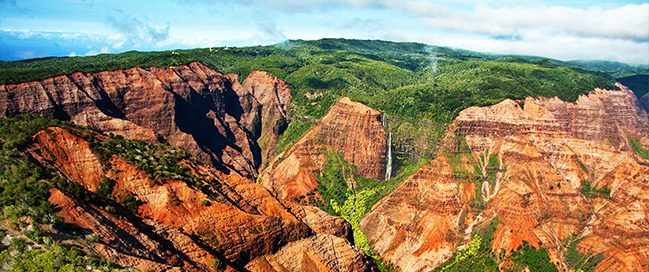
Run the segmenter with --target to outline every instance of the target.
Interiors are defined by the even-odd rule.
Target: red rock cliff
[[[314,175],[321,171],[325,160],[325,152],[330,151],[341,153],[346,161],[355,165],[360,176],[371,178],[383,178],[385,168],[386,134],[381,123],[381,112],[345,97],[337,101],[325,115],[288,150],[275,157],[263,172],[261,180],[262,184],[277,194],[278,198],[292,200],[297,197],[309,195],[318,187]]]
[[[80,125],[97,127],[105,132],[119,134],[131,139],[166,142],[183,148],[191,152],[195,159],[219,167],[226,166],[244,175],[255,175],[261,163],[273,149],[276,138],[287,125],[286,113],[291,97],[289,88],[284,82],[264,72],[252,72],[241,85],[235,75],[224,75],[211,69],[201,63],[195,62],[186,66],[144,69],[138,68],[89,74],[80,72],[39,81],[10,85],[0,85],[0,117],[18,113],[29,113],[68,120]]]
[[[649,143],[649,120],[632,93],[623,87],[617,91],[597,90],[573,103],[544,98],[528,98],[522,104],[508,99],[491,107],[473,107],[462,111],[449,128],[443,143],[442,155],[410,177],[396,190],[376,204],[361,222],[361,227],[375,250],[387,261],[394,264],[402,271],[430,270],[449,260],[458,247],[470,241],[472,231],[495,218],[501,222],[496,229],[492,246],[500,261],[501,268],[507,268],[507,256],[525,243],[548,250],[551,260],[561,270],[568,270],[565,257],[568,243],[576,243],[580,253],[602,253],[604,258],[596,270],[635,271],[649,268],[649,190],[649,162],[631,150],[628,135],[637,138],[646,148]],[[582,182],[588,182],[595,189],[608,188],[611,195],[583,192]]]
[[[168,271],[212,271],[215,258],[225,262],[230,270],[269,271],[270,266],[280,271],[305,271],[314,268],[323,271],[372,271],[374,266],[369,257],[354,248],[348,240],[310,228],[310,222],[294,215],[293,211],[300,211],[298,206],[288,208],[277,200],[263,187],[235,173],[225,173],[210,167],[197,165],[190,161],[181,161],[203,183],[199,189],[182,180],[153,178],[116,154],[103,163],[94,152],[87,141],[77,135],[89,135],[101,141],[108,140],[105,136],[86,131],[71,131],[57,127],[52,127],[35,135],[32,144],[24,150],[44,167],[53,167],[62,176],[80,185],[89,192],[97,192],[98,183],[105,177],[115,183],[109,198],[84,198],[53,189],[49,201],[57,208],[57,214],[69,223],[93,233],[99,238],[95,241],[74,242],[72,238],[65,242],[80,245],[93,254],[98,254],[116,264],[145,270]],[[133,197],[138,203],[135,211],[128,210],[119,205],[127,197]],[[302,263],[293,262],[292,253],[302,253]],[[330,216],[320,215],[320,221],[327,222]],[[317,217],[313,212],[302,211],[308,215]],[[116,210],[111,211],[104,206],[114,206]]]

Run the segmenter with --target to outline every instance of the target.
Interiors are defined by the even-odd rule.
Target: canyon
[[[476,241],[487,241],[488,257],[500,270],[531,270],[517,263],[516,255],[526,250],[547,251],[548,265],[560,271],[578,270],[570,254],[598,260],[593,269],[622,271],[649,270],[649,160],[638,151],[649,149],[649,118],[643,106],[647,95],[639,100],[632,91],[619,83],[616,90],[596,89],[570,103],[557,98],[533,97],[517,100],[507,99],[490,106],[465,108],[448,126],[434,158],[400,181],[398,166],[392,172],[392,131],[384,123],[385,113],[344,96],[336,98],[329,109],[284,152],[274,150],[292,119],[292,95],[288,83],[264,71],[251,71],[241,83],[237,74],[223,74],[197,61],[184,66],[139,68],[89,73],[78,72],[38,81],[0,86],[0,119],[25,114],[68,121],[70,126],[51,126],[38,132],[18,151],[68,184],[50,188],[48,201],[55,207],[55,214],[67,224],[79,228],[88,239],[45,225],[43,231],[68,246],[80,247],[87,255],[100,256],[119,266],[160,271],[378,271],[377,256],[397,271],[429,271],[435,269],[453,269]],[[351,192],[349,199],[356,197],[362,178],[379,186],[397,180],[397,188],[376,202],[356,225],[322,208],[331,204],[322,196],[321,183],[330,156],[354,167],[340,169],[341,184]],[[358,249],[357,230],[366,237],[373,252]]]
[[[118,265],[146,270],[153,269],[160,271],[202,271],[215,269],[215,258],[227,270],[239,270],[245,267],[256,267],[270,262],[278,272],[289,265],[296,270],[302,270],[314,264],[322,271],[348,271],[352,268],[363,271],[370,271],[373,267],[367,256],[353,248],[350,240],[327,233],[318,233],[308,224],[318,224],[332,216],[307,210],[301,214],[316,218],[311,220],[300,219],[293,211],[300,211],[300,206],[287,207],[281,204],[259,185],[233,172],[228,174],[210,167],[199,165],[188,159],[178,162],[200,180],[200,184],[190,183],[186,180],[154,178],[117,154],[113,154],[108,161],[102,161],[86,140],[105,142],[114,140],[95,132],[51,127],[36,134],[33,143],[26,148],[26,152],[43,166],[54,168],[63,176],[82,187],[94,196],[90,200],[52,188],[49,200],[58,210],[56,214],[68,223],[89,231],[99,238],[95,241],[79,241],[71,238],[62,242],[84,247],[88,252],[96,252]],[[301,263],[295,263],[280,252],[297,250],[310,252],[304,255]],[[113,184],[108,196],[98,196],[98,189],[101,179],[109,180]],[[137,205],[134,210],[125,209],[121,204],[129,197],[136,199]],[[335,264],[329,260],[339,258]]]
[[[449,127],[441,146],[441,155],[420,169],[392,193],[377,203],[362,221],[361,226],[373,247],[384,259],[394,264],[402,271],[424,271],[442,266],[450,260],[456,250],[475,238],[471,234],[497,220],[498,224],[490,246],[501,270],[514,268],[508,258],[514,252],[527,246],[546,249],[553,264],[560,270],[576,269],[566,263],[566,250],[572,242],[582,254],[603,254],[603,259],[595,270],[630,271],[649,267],[649,234],[647,226],[649,171],[649,161],[635,153],[631,146],[631,139],[639,141],[646,147],[649,142],[649,119],[631,91],[618,84],[620,90],[596,90],[572,103],[553,98],[528,98],[523,101],[506,100],[489,107],[472,107],[462,111]],[[601,193],[584,192],[585,186],[592,189]]]
[[[0,117],[20,113],[28,113],[40,116],[68,120],[79,125],[97,128],[107,133],[113,133],[130,139],[164,143],[179,146],[190,152],[197,161],[228,171],[233,170],[247,177],[256,176],[258,167],[273,151],[277,136],[284,130],[288,122],[287,113],[291,98],[290,90],[284,82],[265,72],[253,72],[240,84],[236,74],[221,74],[198,62],[193,62],[186,66],[144,69],[137,67],[124,70],[99,72],[91,74],[79,72],[38,81],[0,86]]]
[[[288,150],[277,155],[265,169],[262,173],[260,182],[276,194],[281,200],[293,200],[306,197],[308,203],[312,200],[321,200],[321,196],[317,193],[318,185],[315,175],[321,173],[325,160],[325,155],[327,151],[340,153],[347,162],[351,163],[357,167],[357,173],[351,173],[347,175],[358,175],[368,178],[381,179],[385,174],[386,133],[381,122],[381,112],[360,103],[352,101],[348,97],[343,97],[334,103],[329,111]],[[353,183],[347,186],[354,187]]]

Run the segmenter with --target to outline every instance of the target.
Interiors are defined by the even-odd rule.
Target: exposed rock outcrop
[[[410,177],[392,193],[376,204],[361,222],[361,227],[373,247],[383,258],[403,271],[421,271],[437,267],[449,259],[458,246],[470,241],[472,231],[483,223],[496,218],[500,223],[495,231],[492,246],[496,256],[506,256],[526,244],[547,249],[552,262],[562,270],[566,270],[565,250],[569,243],[578,243],[577,248],[581,253],[603,254],[604,258],[597,270],[608,268],[630,271],[649,267],[649,232],[647,226],[649,210],[649,162],[633,152],[628,137],[636,138],[646,148],[649,143],[649,119],[632,92],[621,86],[621,91],[597,90],[571,104],[555,98],[529,98],[522,102],[507,100],[491,107],[473,107],[462,111],[450,126],[442,145],[442,155]],[[591,187],[590,191],[583,187],[587,182]],[[502,262],[500,267],[507,267],[507,262]]]
[[[436,267],[448,259],[453,253],[455,249],[456,235],[460,231],[461,225],[458,221],[461,213],[467,211],[468,203],[460,198],[462,188],[455,181],[450,167],[443,156],[418,170],[415,174],[406,180],[395,192],[384,198],[375,205],[375,209],[364,217],[361,226],[374,250],[381,254],[383,259],[391,262],[403,271],[421,271]]]
[[[337,101],[326,114],[289,149],[273,159],[262,174],[261,179],[262,184],[277,194],[278,198],[286,200],[291,200],[314,193],[317,188],[317,182],[314,175],[321,172],[325,161],[325,151],[340,152],[346,161],[355,165],[360,176],[379,179],[383,177],[385,169],[386,134],[381,122],[381,112],[345,97]]]
[[[310,227],[269,193],[265,188],[233,172],[227,173],[188,161],[180,162],[203,182],[200,189],[185,180],[154,178],[118,155],[114,155],[107,161],[102,161],[84,138],[93,137],[100,141],[109,140],[106,136],[87,131],[70,131],[56,126],[36,134],[31,145],[26,148],[26,152],[43,166],[55,168],[63,176],[80,185],[89,192],[97,192],[98,183],[105,178],[114,183],[109,198],[92,197],[88,199],[53,189],[49,199],[65,222],[94,233],[98,238],[85,250],[104,257],[119,265],[138,268],[143,270],[172,271],[214,271],[214,264],[217,259],[231,269],[242,269],[248,266],[250,271],[265,271],[263,266],[255,266],[263,259],[274,259],[283,264],[282,252],[304,252],[304,262],[317,261],[317,268],[326,271],[337,271],[341,261],[346,266],[368,272],[375,267],[365,254],[355,249],[348,240],[332,235],[315,233]],[[129,210],[121,205],[129,197],[137,202],[136,210]],[[348,229],[343,229],[336,233],[340,236],[348,235]],[[322,215],[311,215],[321,219],[327,219]],[[306,210],[306,214],[319,212]]]
[[[291,97],[289,88],[284,82],[264,72],[253,72],[240,84],[236,75],[219,73],[197,61],[186,66],[142,69],[137,67],[123,70],[92,73],[73,73],[44,80],[11,85],[0,85],[0,117],[20,113],[28,113],[68,120],[80,125],[96,127],[105,132],[118,134],[130,139],[165,142],[188,150],[198,161],[219,167],[223,170],[232,169],[246,176],[254,176],[262,162],[273,149],[277,137],[287,126],[287,113]]]
[[[247,264],[246,269],[253,271],[316,271],[350,271],[378,271],[372,264],[371,259],[367,256],[348,246],[348,241],[339,237],[328,235],[317,235],[308,239],[304,239],[296,242],[292,242],[274,254],[260,257]]]

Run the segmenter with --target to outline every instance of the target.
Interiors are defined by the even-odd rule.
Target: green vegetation
[[[512,254],[511,259],[516,266],[511,271],[522,271],[526,267],[528,267],[530,271],[541,272],[554,272],[558,271],[554,264],[552,263],[546,250],[542,248],[538,249],[534,248],[527,244],[526,243],[523,247]]]
[[[287,128],[282,135],[278,138],[277,143],[275,149],[275,154],[279,154],[287,149],[294,143],[307,131],[313,126],[312,122],[303,121],[299,120],[295,120],[288,124]]]
[[[617,81],[621,83],[625,86],[632,90],[638,99],[639,99],[649,92],[649,71],[644,71],[644,74],[632,74],[632,75],[620,78],[617,78]]]
[[[429,162],[427,159],[411,162],[406,162],[391,179],[381,181],[374,179],[363,178],[357,175],[356,168],[353,164],[348,163],[340,153],[329,151],[325,153],[325,161],[321,175],[316,177],[318,181],[318,192],[322,196],[324,203],[319,203],[319,207],[330,214],[339,215],[341,214],[330,206],[333,200],[338,204],[343,204],[348,200],[350,195],[359,194],[365,191],[370,191],[373,193],[365,195],[366,200],[363,203],[364,207],[358,209],[368,212],[375,203],[398,187],[405,179],[413,174],[422,166]],[[356,184],[356,188],[349,188],[347,184]],[[360,201],[354,201],[360,204]]]
[[[493,219],[489,224],[474,233],[471,240],[465,248],[455,253],[454,257],[446,263],[437,268],[435,271],[499,271],[496,257],[492,250],[491,245],[496,227],[500,223],[497,219]]]
[[[399,168],[395,176],[387,180],[380,181],[372,179],[357,178],[356,180],[361,189],[373,189],[374,194],[367,196],[366,207],[366,211],[369,211],[375,203],[395,190],[398,186],[402,184],[404,180],[412,175],[420,168],[429,163],[428,159],[423,158],[416,161],[408,161],[404,162],[403,166]]]
[[[320,208],[331,214],[340,215],[340,213],[334,209],[330,203],[344,203],[348,196],[348,192],[350,192],[349,184],[354,181],[356,169],[353,165],[346,162],[342,154],[330,151],[328,151],[324,154],[326,159],[320,176],[317,177],[318,183],[318,191],[325,203],[321,203]]]
[[[407,178],[428,161],[422,160],[405,164],[395,176],[389,180],[381,181],[359,177],[356,172],[355,166],[345,161],[344,157],[340,154],[335,152],[325,152],[326,160],[324,164],[322,174],[317,177],[318,183],[318,191],[322,197],[324,203],[315,203],[322,209],[330,214],[339,215],[349,222],[352,226],[355,245],[360,249],[364,251],[375,260],[381,271],[391,271],[394,269],[388,264],[383,262],[379,256],[372,250],[366,237],[362,232],[360,228],[360,222],[364,215],[369,212],[372,206],[382,198],[391,192]],[[356,184],[353,188],[349,188],[348,184]]]
[[[628,139],[631,144],[631,146],[634,151],[635,152],[643,158],[649,160],[649,150],[643,148],[643,147],[637,139],[631,136],[628,136]]]
[[[585,60],[578,60],[574,61],[569,61],[565,63],[566,65],[577,68],[583,69],[588,71],[592,71],[606,73],[611,75],[617,78],[622,77],[639,74],[649,74],[649,65],[631,65],[623,63],[611,61],[603,61],[593,60],[589,61]]]
[[[377,194],[378,188],[373,189],[366,189],[354,194],[348,192],[346,196],[347,197],[341,207],[334,199],[330,199],[331,208],[338,214],[346,220],[352,225],[355,246],[365,252],[374,259],[380,271],[392,271],[395,269],[383,261],[382,260],[379,255],[373,251],[366,237],[362,232],[360,228],[360,222],[365,214],[369,211],[368,207],[373,195]]]
[[[191,174],[188,168],[179,164],[184,159],[190,158],[188,152],[178,147],[167,145],[149,143],[141,141],[127,140],[122,137],[117,135],[105,140],[99,140],[91,135],[87,135],[86,140],[88,140],[93,150],[101,159],[106,164],[114,154],[116,154],[137,166],[137,168],[147,173],[153,179],[177,179],[186,181],[191,186],[200,186],[202,183],[198,178]]]
[[[582,181],[580,192],[585,196],[588,198],[593,198],[599,196],[599,197],[610,198],[610,189],[606,186],[604,186],[598,189],[592,187],[590,182],[591,181],[586,180]]]
[[[21,154],[17,152],[3,149],[0,152],[0,185],[0,207],[2,208],[1,219],[11,219],[14,221],[25,216],[42,223],[53,223],[55,219],[52,215],[53,208],[48,201],[50,185],[47,184],[47,174]]]
[[[75,134],[81,130],[73,125],[65,122],[26,115],[19,115],[0,119],[0,178],[0,218],[6,226],[13,230],[14,236],[25,236],[25,238],[14,238],[9,248],[3,248],[0,244],[0,266],[5,271],[87,271],[88,266],[100,271],[114,271],[113,267],[109,264],[94,258],[87,256],[77,249],[63,246],[55,242],[40,231],[40,226],[44,224],[50,225],[64,232],[70,232],[78,236],[77,229],[69,229],[54,213],[54,209],[48,200],[50,189],[57,188],[65,193],[86,201],[93,201],[99,196],[107,196],[112,190],[113,182],[105,178],[100,184],[99,189],[96,195],[86,190],[81,186],[60,176],[55,170],[42,167],[26,156],[21,150],[31,142],[31,137],[38,132],[52,126],[66,127]],[[29,248],[23,239],[30,239]],[[2,238],[7,233],[2,231]]]
[[[106,177],[104,177],[99,185],[97,189],[97,194],[105,198],[108,198],[112,196],[112,192],[114,187],[114,181],[111,180]]]
[[[234,72],[245,78],[252,70],[264,70],[286,81],[292,88],[291,122],[276,144],[276,155],[286,150],[306,132],[340,96],[347,96],[382,111],[388,119],[393,141],[396,175],[386,182],[358,177],[354,166],[346,162],[340,154],[327,153],[323,173],[317,178],[323,202],[318,205],[329,213],[340,215],[352,224],[356,244],[378,262],[382,270],[390,270],[371,249],[359,227],[360,220],[378,200],[392,191],[437,153],[437,146],[451,120],[466,107],[491,105],[508,98],[521,100],[529,96],[554,96],[571,101],[596,87],[613,88],[614,79],[608,74],[629,75],[646,68],[590,62],[563,62],[536,57],[492,55],[415,43],[333,39],[314,41],[289,41],[278,45],[235,48],[213,48],[159,52],[135,52],[87,57],[53,58],[0,63],[0,84],[37,80],[78,71],[87,72],[122,69],[133,67],[176,66],[198,61],[225,73]],[[66,192],[85,198],[95,197],[81,187],[38,167],[16,149],[26,145],[34,133],[48,126],[71,126],[65,122],[27,116],[18,116],[0,120],[0,202],[3,218],[17,219],[27,217],[40,222],[56,222],[47,199],[49,188],[59,187]],[[105,163],[116,154],[134,164],[153,178],[184,180],[192,186],[200,186],[201,182],[179,163],[188,156],[185,151],[173,147],[126,140],[120,137],[101,141],[85,134],[93,149]],[[498,269],[490,246],[496,221],[475,233],[470,244],[443,267],[443,271],[494,271]],[[464,150],[463,138],[459,137],[458,153],[445,154],[456,176],[475,176],[477,196],[473,207],[484,207],[479,189],[484,182],[494,183],[498,164],[496,155],[488,158],[486,178],[471,153]],[[608,188],[592,189],[589,183],[583,183],[582,192],[588,197],[610,195]],[[100,184],[97,195],[104,198],[110,195],[115,182],[105,178]],[[515,256],[542,261],[547,253],[524,249]],[[649,159],[649,153],[635,140],[630,139],[633,149],[643,157]],[[138,204],[135,198],[125,197],[121,204],[130,209],[136,209]],[[104,206],[107,211],[115,212],[117,204]],[[531,265],[519,260],[520,265]],[[357,184],[352,189],[347,184]]]
[[[362,40],[324,39],[315,41],[295,40],[272,46],[257,46],[237,48],[213,48],[156,52],[131,52],[84,57],[52,58],[0,63],[0,84],[36,80],[77,71],[90,72],[140,67],[184,65],[197,60],[222,72],[236,72],[243,78],[253,70],[265,70],[285,80],[292,88],[292,116],[293,122],[279,142],[277,152],[285,150],[308,129],[312,122],[323,115],[334,101],[342,95],[381,110],[388,116],[394,133],[393,140],[396,155],[408,160],[435,156],[437,145],[447,125],[459,111],[469,106],[494,104],[506,98],[522,99],[528,96],[557,96],[565,100],[572,100],[596,87],[613,87],[614,79],[608,75],[571,68],[577,65],[537,57],[487,55],[469,51],[420,44]]]
[[[27,145],[35,133],[50,126],[59,125],[64,125],[61,121],[34,117],[26,115],[17,116],[0,119],[0,171],[0,197],[1,219],[9,219],[17,224],[19,218],[27,217],[38,223],[55,223],[57,218],[53,215],[53,208],[47,200],[49,196],[49,190],[53,184],[57,183],[52,175],[36,165],[16,148]]]
[[[223,271],[226,267],[225,263],[219,258],[215,257],[213,263],[213,267],[218,271]]]
[[[117,269],[106,261],[84,255],[78,248],[67,248],[47,238],[43,244],[38,246],[43,249],[30,249],[25,241],[19,238],[13,238],[9,247],[3,249],[0,253],[0,265],[3,271],[10,271],[14,272],[25,271],[76,271],[81,272],[89,271],[89,267],[94,271],[133,271],[129,270]]]
[[[474,177],[480,176],[482,173],[480,167],[470,152],[464,153],[455,153],[449,152],[444,154],[449,164],[456,179],[470,179]]]
[[[23,147],[31,141],[32,136],[38,132],[51,126],[68,127],[75,127],[75,125],[54,119],[40,118],[25,114],[0,119],[0,144],[4,150],[12,150],[16,148]]]
[[[443,154],[450,166],[456,181],[467,181],[475,184],[475,198],[472,199],[471,206],[474,211],[479,211],[484,209],[486,205],[482,195],[482,187],[486,182],[492,189],[496,182],[497,176],[500,166],[498,159],[498,154],[492,154],[488,157],[480,158],[480,164],[473,155],[465,138],[463,135],[455,135],[454,149]]]
[[[128,195],[122,199],[121,204],[121,205],[125,207],[133,212],[136,212],[138,208],[141,204],[135,197],[131,195]]]
[[[577,246],[581,240],[570,237],[571,242],[568,244],[566,253],[565,258],[566,265],[570,268],[578,271],[580,270],[586,272],[595,271],[595,268],[604,258],[603,254],[599,253],[595,254],[591,253],[586,253],[582,254],[577,250]]]
[[[472,179],[482,174],[482,172],[480,167],[473,156],[464,135],[455,135],[454,142],[454,149],[450,152],[446,152],[444,155],[448,163],[451,167],[453,174],[456,179]]]
[[[486,169],[486,181],[489,182],[490,186],[495,186],[498,171],[500,170],[500,164],[498,160],[498,154],[492,154],[489,158]]]

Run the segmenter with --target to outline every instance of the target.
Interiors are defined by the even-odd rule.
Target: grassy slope
[[[0,119],[0,240],[6,236],[10,242],[10,246],[0,245],[0,270],[7,271],[86,271],[90,268],[99,271],[112,271],[116,268],[103,260],[95,257],[88,256],[76,248],[61,245],[41,231],[41,225],[49,225],[62,232],[83,237],[85,231],[67,227],[55,213],[54,207],[48,202],[49,190],[55,188],[82,198],[94,198],[78,184],[69,181],[59,175],[53,169],[45,169],[37,164],[20,150],[31,142],[31,137],[37,132],[50,126],[57,126],[77,129],[74,125],[56,120],[32,117],[27,115],[18,116]]]
[[[266,70],[291,84],[293,95],[293,119],[301,123],[290,127],[280,141],[283,150],[301,135],[312,122],[324,114],[335,99],[344,95],[385,112],[389,118],[397,155],[409,160],[432,156],[446,126],[460,110],[473,105],[491,105],[506,98],[519,99],[534,95],[555,96],[571,101],[596,87],[612,87],[613,79],[603,74],[589,73],[571,68],[543,58],[499,56],[421,44],[360,40],[325,39],[314,41],[290,41],[274,46],[260,46],[237,48],[214,48],[157,52],[131,52],[84,57],[38,59],[15,62],[0,62],[0,83],[12,83],[39,79],[78,71],[91,72],[133,67],[170,66],[181,65],[197,60],[223,72],[234,72],[244,77],[253,70]]]

